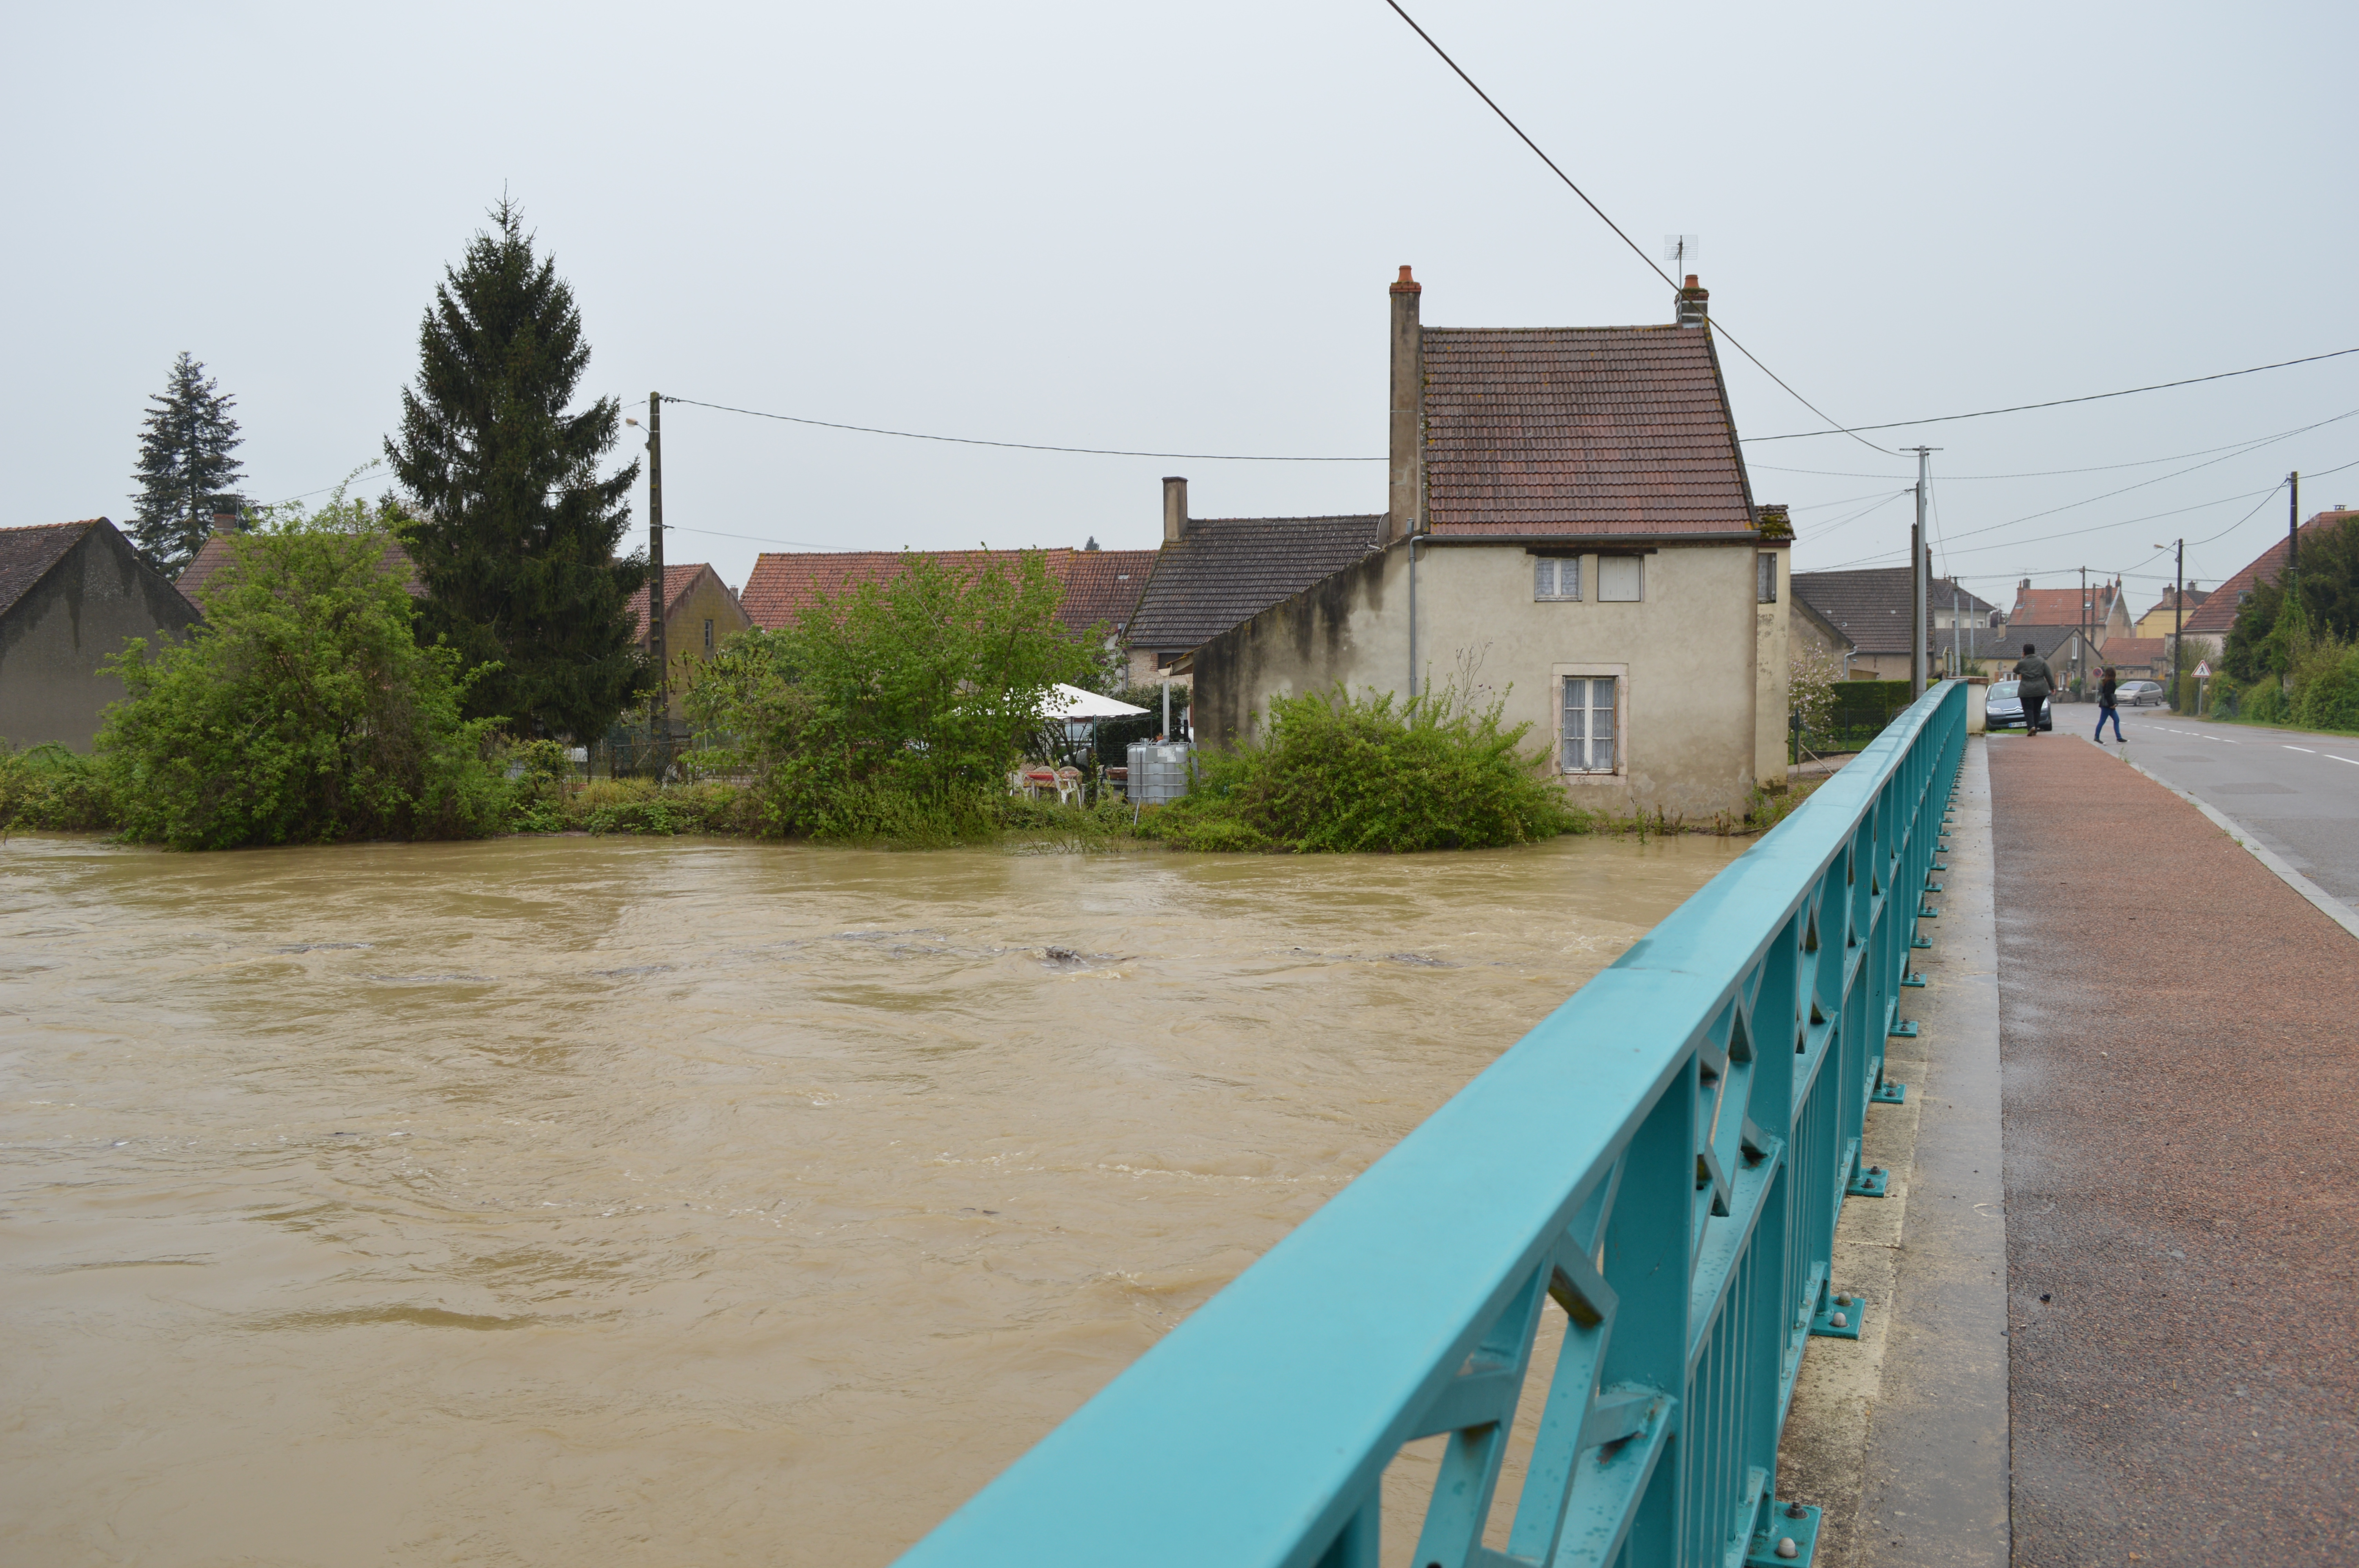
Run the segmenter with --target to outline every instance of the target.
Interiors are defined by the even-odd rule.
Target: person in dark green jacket
[[[2024,646],[2024,656],[2014,666],[2027,736],[2036,737],[2040,731],[2043,711],[2054,687],[2052,674],[2047,663],[2037,655],[2035,644],[2027,643]]]

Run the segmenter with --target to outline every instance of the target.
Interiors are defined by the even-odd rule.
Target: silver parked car
[[[1994,682],[1988,689],[1985,709],[1986,729],[2022,728],[2026,723],[2019,692],[2019,682],[2011,678]],[[2044,733],[2053,730],[2054,704],[2051,700],[2043,706],[2039,728]]]
[[[2168,702],[2168,691],[2161,682],[2144,679],[2136,679],[2120,683],[2116,689],[2116,701],[2119,706],[2160,706]]]

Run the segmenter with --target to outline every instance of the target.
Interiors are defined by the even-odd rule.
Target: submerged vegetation
[[[1502,701],[1477,710],[1451,687],[1400,701],[1387,693],[1353,697],[1341,689],[1274,699],[1261,740],[1199,759],[1198,783],[1190,794],[1142,823],[1140,830],[1183,849],[1397,852],[1520,844],[1589,829],[1589,816],[1570,805],[1560,786],[1545,773],[1547,756],[1521,749],[1530,726],[1501,727]]]

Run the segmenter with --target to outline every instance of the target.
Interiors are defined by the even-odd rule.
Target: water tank
[[[1128,746],[1126,793],[1128,800],[1143,804],[1166,804],[1188,793],[1193,746],[1184,741],[1137,741]]]

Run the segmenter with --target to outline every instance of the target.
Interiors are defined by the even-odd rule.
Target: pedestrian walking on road
[[[2052,674],[2047,663],[2037,655],[2035,644],[2027,643],[2023,645],[2024,656],[2014,666],[2027,737],[2035,737],[2040,732],[2043,712],[2054,686]]]
[[[2099,706],[2095,740],[2102,744],[2104,729],[2108,719],[2113,722],[2116,741],[2126,743],[2122,733],[2116,699],[2118,684],[2116,669],[2109,666],[2104,669],[2098,695]]]

